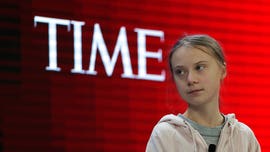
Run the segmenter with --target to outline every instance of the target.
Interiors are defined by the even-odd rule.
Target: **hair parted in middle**
[[[184,35],[184,37],[180,38],[173,46],[170,53],[169,54],[169,63],[171,73],[173,70],[171,60],[174,53],[177,49],[184,46],[187,47],[191,47],[196,48],[214,57],[220,65],[226,67],[225,57],[224,56],[223,51],[219,43],[213,38],[208,35],[204,34],[195,34],[193,35]]]

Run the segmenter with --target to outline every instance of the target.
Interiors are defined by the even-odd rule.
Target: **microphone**
[[[210,144],[209,147],[208,152],[215,152],[216,148],[216,145],[212,144]]]

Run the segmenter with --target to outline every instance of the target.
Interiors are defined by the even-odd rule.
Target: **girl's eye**
[[[185,73],[185,71],[180,69],[176,69],[178,70],[175,70],[175,74],[178,75],[184,75]]]
[[[201,71],[205,69],[205,66],[203,65],[197,65],[196,68],[197,71]]]

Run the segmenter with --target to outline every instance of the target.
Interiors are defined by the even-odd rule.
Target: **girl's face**
[[[216,59],[210,55],[199,49],[187,46],[182,46],[175,51],[171,59],[172,68],[174,80],[179,93],[182,97],[189,105],[193,106],[197,106],[202,105],[206,103],[213,102],[218,102],[219,98],[220,82],[225,78],[226,74],[226,69],[220,65]]]

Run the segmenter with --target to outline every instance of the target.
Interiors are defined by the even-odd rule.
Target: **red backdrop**
[[[66,151],[70,152],[85,151],[144,151],[148,139],[153,127],[162,116],[169,113],[177,114],[183,112],[186,106],[177,94],[175,87],[171,79],[167,64],[167,55],[173,43],[184,33],[206,33],[216,38],[224,48],[227,60],[228,74],[222,88],[221,107],[223,113],[235,113],[238,119],[251,127],[259,141],[263,151],[270,151],[269,139],[270,115],[268,111],[270,107],[268,99],[270,88],[269,76],[270,38],[270,2],[266,0],[246,1],[206,1],[193,0],[189,1],[179,0],[143,0],[129,1],[122,0],[112,1],[76,0],[66,1],[62,0],[54,1],[50,0],[42,1],[35,0],[18,2],[14,0],[0,1],[1,61],[0,81],[1,117],[0,126],[2,147],[6,152],[37,151],[41,152]],[[45,70],[49,63],[49,43],[48,24],[34,21],[34,16],[39,16],[59,19],[80,21],[86,23],[82,26],[82,69],[86,71],[89,67],[93,38],[94,25],[99,24],[110,58],[113,55],[121,26],[125,29],[133,76],[139,75],[139,51],[140,46],[136,29],[144,29],[162,32],[164,37],[156,36],[146,36],[146,51],[157,53],[160,49],[162,55],[161,60],[155,58],[146,58],[147,73],[158,75],[165,69],[165,81],[157,81],[134,78],[125,78],[121,76],[124,71],[121,55],[118,57],[111,76],[107,75],[101,55],[98,50],[95,65],[96,75],[81,73],[72,73],[74,50],[73,26],[68,27],[63,25],[57,25],[57,63],[61,71]]]

